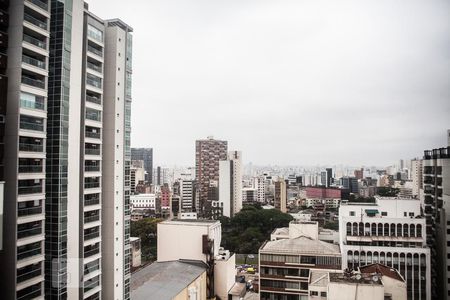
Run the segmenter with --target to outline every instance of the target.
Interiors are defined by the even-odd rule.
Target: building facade
[[[426,225],[425,218],[421,217],[420,201],[415,199],[387,198],[377,197],[375,203],[357,203],[345,202],[340,204],[339,211],[340,245],[342,256],[342,269],[353,269],[374,263],[379,263],[397,269],[407,282],[408,299],[431,299],[431,277],[430,250],[426,244]]]
[[[277,181],[275,181],[274,186],[275,184],[274,199],[274,207],[282,212],[286,213],[287,211],[287,186],[285,180],[282,178]]]
[[[444,299],[450,297],[450,263],[449,259],[450,255],[450,158],[450,142],[447,147],[425,151],[423,161],[423,204],[426,221],[426,238],[428,246],[431,248],[432,280],[433,299]],[[450,135],[450,131],[446,134]]]
[[[230,151],[228,154],[228,159],[223,161],[219,161],[219,204],[222,209],[222,215],[229,217],[233,216],[242,209],[242,153],[239,151]]]
[[[219,179],[219,160],[227,160],[227,141],[215,140],[212,136],[205,140],[196,140],[196,155],[195,159],[196,163],[196,178],[199,207],[197,207],[197,211],[200,215],[209,216],[212,209],[212,201],[217,200],[216,197],[218,187],[217,183]]]
[[[131,156],[132,160],[140,160],[144,161],[144,167],[146,172],[145,179],[147,183],[152,184],[153,182],[153,148],[132,148],[131,151]]]

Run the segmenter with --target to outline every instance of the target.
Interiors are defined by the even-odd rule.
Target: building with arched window
[[[421,216],[420,205],[420,200],[415,199],[377,197],[375,203],[342,202],[339,211],[340,241],[340,247],[342,255],[342,268],[356,269],[363,266],[375,263],[383,264],[398,270],[407,282],[408,299],[431,299],[430,250],[426,245],[426,220]]]

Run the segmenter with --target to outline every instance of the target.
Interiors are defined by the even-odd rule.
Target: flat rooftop
[[[318,240],[315,240],[305,236],[301,236],[296,238],[290,239],[284,239],[273,241],[268,241],[261,247],[260,252],[263,253],[279,253],[302,254],[330,255],[336,256],[340,256],[341,255],[339,246]]]
[[[170,300],[177,296],[182,291],[206,271],[206,266],[201,262],[168,261],[170,262],[156,262],[142,269],[131,275],[131,282],[130,286],[131,290],[131,299],[136,300],[146,300],[151,299]]]
[[[367,274],[357,274],[348,276],[342,273],[329,273],[329,281],[331,282],[347,284],[355,284],[376,285],[383,285],[381,281],[381,278],[375,275],[374,276]]]

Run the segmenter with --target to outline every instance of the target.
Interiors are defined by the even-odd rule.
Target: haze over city
[[[100,17],[120,14],[125,21],[132,22],[134,30],[134,65],[132,125],[132,146],[153,146],[155,158],[162,165],[192,165],[194,161],[194,140],[212,135],[216,138],[228,140],[232,149],[243,150],[244,161],[256,164],[305,165],[315,164],[386,165],[402,157],[409,158],[420,156],[425,146],[437,147],[443,143],[442,134],[450,124],[450,83],[449,68],[450,6],[448,1],[408,1],[407,8],[402,1],[132,1],[133,5],[124,6],[122,1],[88,1]]]

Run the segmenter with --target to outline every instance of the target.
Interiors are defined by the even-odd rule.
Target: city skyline
[[[443,133],[450,125],[448,42],[450,34],[448,1],[410,1],[406,7],[399,1],[379,1],[373,2],[345,1],[338,4],[325,1],[273,1],[189,1],[182,3],[175,1],[134,1],[132,6],[124,6],[118,1],[91,1],[90,6],[102,16],[121,15],[125,21],[133,21],[136,37],[133,93],[137,100],[132,104],[133,147],[154,147],[155,163],[161,165],[194,165],[194,141],[212,135],[216,138],[229,141],[231,149],[241,149],[244,161],[256,164],[301,165],[311,164],[386,165],[400,158],[420,157],[424,147],[440,147]]]

